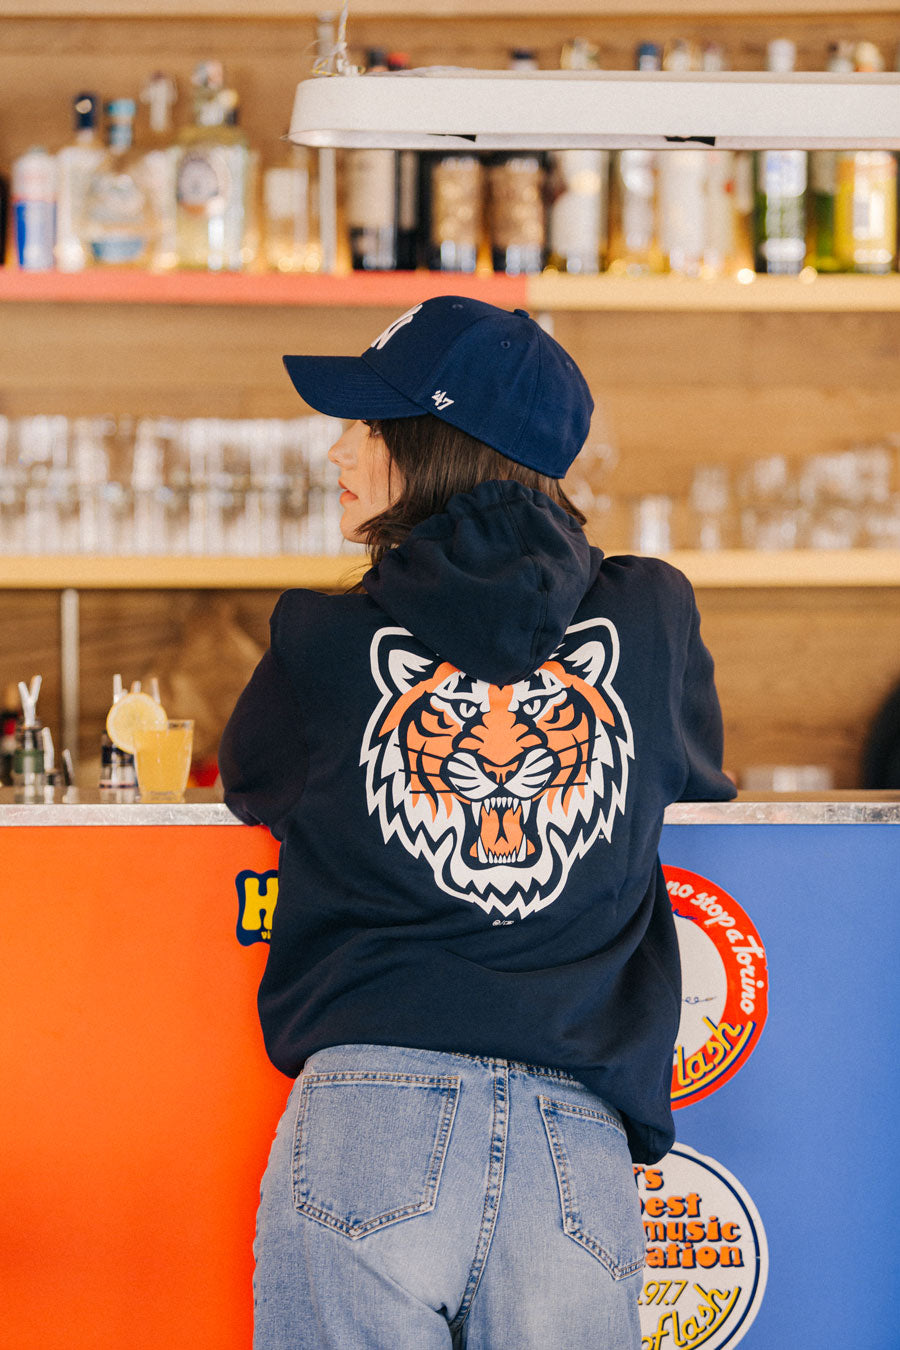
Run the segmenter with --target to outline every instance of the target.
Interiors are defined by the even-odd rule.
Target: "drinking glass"
[[[194,721],[189,719],[169,719],[165,726],[157,729],[146,727],[137,729],[135,736],[135,764],[141,800],[145,802],[183,802],[191,763]]]

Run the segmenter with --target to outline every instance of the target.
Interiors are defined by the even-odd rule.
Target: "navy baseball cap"
[[[562,478],[586,439],[594,406],[587,384],[571,356],[523,310],[507,311],[477,300],[458,296],[439,296],[417,304],[389,325],[360,357],[286,355],[283,360],[293,384],[305,402],[318,411],[339,418],[359,420],[392,419],[432,413],[521,464],[549,477]]]

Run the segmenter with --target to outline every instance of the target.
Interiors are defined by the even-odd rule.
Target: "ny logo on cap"
[[[422,304],[420,303],[392,322],[373,342],[370,347],[382,350],[399,329],[411,323],[413,318],[422,308]]]

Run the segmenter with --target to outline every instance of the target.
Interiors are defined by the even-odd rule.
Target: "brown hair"
[[[543,493],[566,511],[581,525],[585,524],[585,517],[566,495],[558,479],[543,475],[508,458],[484,443],[430,413],[412,417],[365,421],[371,432],[382,435],[390,456],[390,470],[396,469],[402,477],[403,486],[399,495],[389,508],[366,521],[361,528],[372,565],[376,565],[390,549],[404,540],[414,526],[431,516],[444,510],[449,499],[457,493],[470,492],[482,482],[490,480],[512,480]]]

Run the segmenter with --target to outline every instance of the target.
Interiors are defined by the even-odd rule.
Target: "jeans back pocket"
[[[643,1268],[645,1256],[640,1207],[627,1140],[621,1124],[611,1112],[574,1103],[555,1101],[540,1095],[539,1104],[555,1170],[564,1232],[596,1257],[615,1280],[627,1278]]]
[[[458,1077],[362,1071],[302,1074],[294,1139],[292,1184],[295,1209],[354,1240],[401,1220],[428,1212],[434,1208],[461,1085]]]

